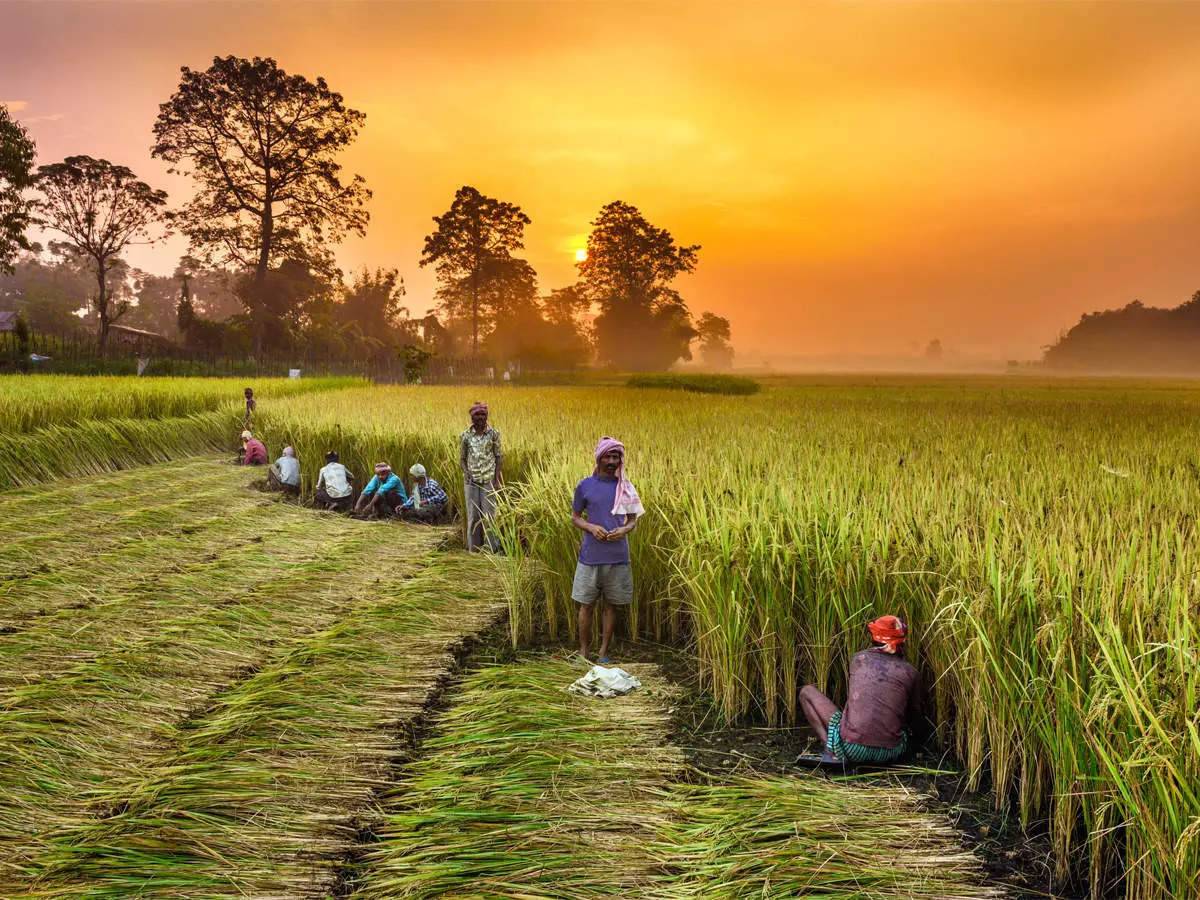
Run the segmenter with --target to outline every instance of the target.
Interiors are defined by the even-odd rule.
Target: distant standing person
[[[352,476],[339,459],[339,454],[335,451],[330,451],[325,455],[326,465],[320,469],[315,491],[315,500],[329,510],[344,511],[350,507],[352,500]]]
[[[244,425],[244,429],[250,429],[253,422],[253,416],[256,409],[256,402],[252,387],[246,387],[244,391],[245,404]]]
[[[249,430],[243,430],[241,437],[243,444],[243,452],[242,465],[266,465],[268,461],[268,454],[265,445],[253,436]]]
[[[281,457],[272,464],[268,471],[268,484],[274,489],[293,496],[298,496],[300,492],[300,466],[293,447],[288,446],[283,449]]]
[[[467,550],[474,551],[480,549],[486,541],[490,549],[497,550],[495,537],[489,533],[489,526],[495,511],[495,492],[502,484],[502,457],[500,432],[489,425],[489,410],[486,403],[476,402],[470,409],[471,426],[462,433],[460,440],[460,461],[464,476],[465,497],[467,510],[466,539]]]
[[[602,598],[606,604],[602,616],[602,636],[598,659],[601,664],[609,663],[609,649],[615,625],[616,607],[629,605],[633,598],[633,581],[627,535],[633,531],[644,509],[636,490],[625,474],[625,447],[619,440],[606,436],[601,438],[594,452],[595,466],[593,473],[579,482],[575,490],[572,511],[572,523],[584,533],[572,587],[572,598],[577,604],[580,655],[589,658],[594,606]]]
[[[402,480],[392,471],[388,462],[380,462],[375,467],[375,474],[363,489],[359,497],[354,510],[355,515],[373,515],[384,517],[399,515],[400,508],[408,498]]]
[[[908,725],[920,711],[920,677],[916,669],[903,658],[903,647],[907,637],[907,625],[895,615],[884,615],[866,625],[874,646],[854,654],[849,665],[848,698],[844,709],[840,709],[813,685],[806,685],[800,692],[801,707],[809,723],[825,746],[825,758],[856,763],[890,763],[907,753],[909,734]]]

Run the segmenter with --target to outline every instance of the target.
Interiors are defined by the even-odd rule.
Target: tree
[[[439,284],[438,297],[444,313],[453,318],[469,318],[472,353],[478,354],[481,331],[485,331],[496,307],[524,289],[536,276],[529,264],[512,256],[513,251],[522,249],[524,228],[532,222],[519,206],[483,195],[475,187],[463,186],[457,192],[450,208],[444,215],[433,217],[438,229],[426,236],[420,266],[435,265]]]
[[[595,323],[596,346],[600,359],[626,369],[665,369],[678,359],[691,359],[689,345],[696,335],[686,304],[670,284],[678,275],[692,272],[697,264],[699,245],[678,246],[669,231],[651,225],[636,207],[616,200],[602,209],[589,236],[586,257],[576,265],[581,275],[580,287],[601,309]]]
[[[0,274],[13,272],[13,263],[19,250],[29,250],[29,244],[25,235],[30,219],[30,201],[25,198],[24,192],[33,185],[33,165],[35,154],[35,146],[24,127],[10,117],[7,107],[0,105]]]
[[[96,290],[90,301],[99,322],[99,352],[105,354],[110,326],[130,308],[128,300],[113,298],[109,275],[120,265],[120,256],[126,247],[137,242],[153,242],[166,220],[164,213],[167,195],[139,180],[129,168],[87,156],[71,156],[60,163],[39,167],[36,184],[43,197],[36,204],[38,222],[65,235],[70,244],[92,263]]]
[[[239,294],[254,319],[256,351],[260,352],[269,308],[279,303],[267,295],[270,272],[286,259],[327,276],[334,272],[330,247],[351,232],[363,236],[369,217],[365,206],[371,195],[360,175],[344,183],[336,155],[356,139],[366,115],[348,107],[320,76],[313,82],[300,75],[287,75],[272,58],[215,57],[212,66],[202,72],[183,67],[179,89],[161,107],[154,129],[153,155],[171,163],[171,173],[186,172],[197,182],[197,195],[177,214],[181,230],[188,236],[193,250],[206,261],[232,264],[253,274]]]
[[[397,323],[408,311],[403,302],[406,292],[403,280],[396,269],[376,269],[373,273],[365,269],[355,276],[350,286],[344,290],[336,307],[335,318],[340,324],[354,327],[362,336],[371,336],[386,343],[386,339]]]
[[[943,354],[943,347],[940,339],[935,338],[928,343],[924,351],[925,358],[932,361],[940,360]]]
[[[729,342],[731,337],[731,327],[728,319],[706,311],[701,317],[696,327],[701,344],[700,350],[701,358],[705,365],[718,369],[727,369],[731,367],[734,355],[733,349]]]

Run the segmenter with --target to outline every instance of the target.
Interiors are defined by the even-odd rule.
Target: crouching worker
[[[633,584],[627,535],[635,529],[638,517],[645,512],[635,488],[625,476],[625,447],[619,440],[605,436],[598,443],[594,455],[596,465],[593,474],[579,482],[575,491],[572,510],[572,523],[584,533],[572,587],[572,599],[578,604],[578,624],[580,655],[589,658],[594,606],[601,597],[605,603],[602,617],[602,635],[598,662],[609,664],[609,648],[614,630],[617,606],[628,606],[633,600]]]
[[[340,464],[339,455],[336,451],[330,451],[325,455],[326,465],[321,468],[315,490],[315,501],[327,510],[345,511],[350,508],[352,501],[352,477],[344,465]]]
[[[371,517],[387,517],[397,515],[399,510],[408,498],[402,481],[391,469],[388,463],[382,462],[375,465],[375,474],[363,489],[354,510],[356,516]]]
[[[266,465],[268,461],[268,454],[265,445],[253,436],[249,430],[244,430],[241,435],[243,445],[242,460],[242,465]]]
[[[278,490],[292,496],[298,496],[300,492],[300,470],[299,463],[293,447],[289,446],[283,449],[281,457],[271,465],[268,471],[268,484],[272,490]]]
[[[400,514],[403,520],[431,523],[439,522],[445,514],[448,504],[448,496],[438,482],[428,476],[425,467],[417,462],[410,468],[409,473],[413,480],[408,498],[401,506]]]
[[[813,685],[806,685],[800,692],[800,703],[807,720],[825,746],[825,759],[852,763],[883,764],[896,761],[908,751],[909,725],[920,709],[920,673],[902,657],[907,633],[906,624],[896,616],[885,615],[867,625],[874,646],[853,655],[849,668],[848,697],[845,708],[841,710]]]

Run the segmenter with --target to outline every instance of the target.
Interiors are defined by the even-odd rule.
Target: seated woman
[[[825,760],[855,763],[886,764],[901,758],[908,751],[909,725],[920,711],[920,677],[916,669],[903,658],[903,646],[907,636],[907,626],[898,616],[883,616],[868,624],[873,646],[856,654],[850,661],[847,704],[841,710],[813,685],[806,685],[800,692],[801,707],[809,723],[825,746]]]
[[[375,467],[375,474],[364,488],[355,506],[354,515],[368,517],[374,516],[382,518],[398,515],[401,506],[408,498],[402,481],[391,469],[387,462],[380,462]]]
[[[271,489],[280,491],[291,496],[298,496],[300,492],[300,466],[293,447],[289,446],[283,449],[281,457],[271,465],[268,471],[268,484]]]
[[[425,467],[417,462],[410,468],[409,473],[413,479],[411,490],[408,499],[401,505],[400,512],[402,519],[409,521],[417,521],[431,524],[442,520],[448,508],[448,496],[439,483],[428,476]]]

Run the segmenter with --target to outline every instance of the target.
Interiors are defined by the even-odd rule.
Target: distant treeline
[[[1147,307],[1138,299],[1120,309],[1085,314],[1078,323],[1045,351],[1044,361],[1047,367],[1066,369],[1094,369],[1108,371],[1158,373],[1200,372],[1200,290],[1190,300],[1175,308]]]

